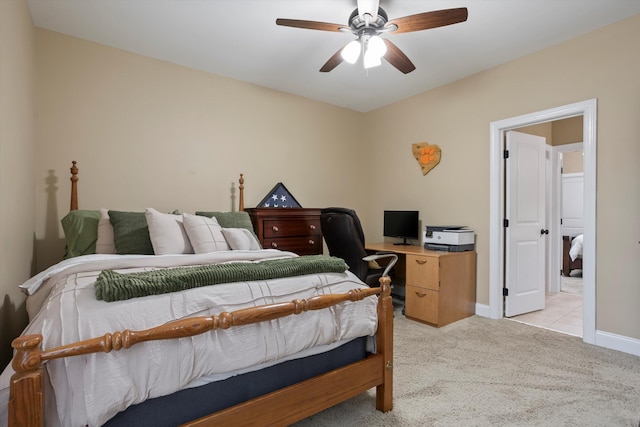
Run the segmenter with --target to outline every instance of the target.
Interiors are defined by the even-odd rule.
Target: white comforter
[[[46,367],[55,396],[55,408],[47,412],[47,424],[69,426],[100,425],[128,406],[150,398],[169,394],[186,387],[203,376],[229,373],[301,354],[312,348],[375,333],[377,322],[375,296],[361,302],[341,304],[332,308],[288,317],[271,322],[216,331],[189,338],[141,343],[127,350],[61,359],[48,362]],[[254,251],[230,251],[199,255],[161,256],[87,256],[53,267],[52,271],[26,284],[33,294],[28,298],[43,302],[24,333],[44,335],[43,349],[45,349],[103,335],[108,332],[145,329],[174,320],[195,316],[206,316],[253,306],[306,298],[320,294],[345,292],[352,288],[365,287],[352,273],[330,273],[256,282],[241,282],[197,288],[191,290],[109,303],[95,299],[94,281],[101,270],[112,269],[126,273],[154,268],[236,261],[257,262],[261,259],[297,256],[293,253],[271,250]],[[13,372],[9,366],[0,377],[0,426],[7,421],[8,379]],[[39,302],[29,308],[35,313]]]
[[[581,234],[572,239],[570,248],[569,253],[571,260],[574,261],[579,257],[582,257],[583,253],[583,235]]]

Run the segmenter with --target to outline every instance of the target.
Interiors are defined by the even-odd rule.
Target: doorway
[[[504,299],[503,295],[505,266],[504,259],[505,252],[504,243],[504,217],[505,193],[503,151],[503,143],[506,132],[517,128],[583,115],[584,179],[584,218],[583,285],[583,341],[595,344],[595,248],[596,232],[595,217],[596,145],[597,101],[593,99],[582,102],[520,116],[491,123],[490,175],[490,259],[489,314],[491,318],[500,319],[504,317]],[[550,241],[555,241],[560,232],[559,225],[551,223],[549,229],[550,235],[554,236]]]
[[[544,308],[509,317],[513,320],[579,337],[583,335],[583,322],[582,271],[577,262],[570,262],[570,242],[572,238],[583,234],[584,225],[583,204],[583,171],[582,116],[575,117],[519,129],[516,131],[546,137],[548,158],[546,164],[547,168],[546,215],[548,224],[559,224],[560,235],[552,239],[547,239],[545,263],[547,275],[546,283],[541,284],[544,290]],[[505,301],[505,316],[509,315],[510,298]],[[506,265],[509,266],[508,257],[508,250]],[[509,278],[505,285],[509,288]]]

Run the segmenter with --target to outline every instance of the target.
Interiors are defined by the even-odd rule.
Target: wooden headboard
[[[78,210],[78,196],[77,189],[78,173],[78,169],[76,165],[77,163],[76,161],[72,161],[72,167],[70,168],[71,176],[70,181],[71,179],[71,190],[70,211]]]
[[[70,211],[78,210],[78,193],[77,189],[78,175],[79,170],[77,166],[77,162],[74,160],[70,169],[71,175],[70,179],[71,183],[71,188]],[[244,181],[243,174],[240,174],[239,183],[239,202],[238,211],[244,211]]]

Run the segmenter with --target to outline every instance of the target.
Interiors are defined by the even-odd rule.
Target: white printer
[[[425,249],[438,250],[454,252],[470,251],[475,249],[475,238],[473,230],[469,230],[464,226],[448,225],[446,226],[426,226],[423,235],[423,243]]]

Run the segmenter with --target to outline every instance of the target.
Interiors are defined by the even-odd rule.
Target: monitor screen
[[[384,226],[383,235],[386,237],[390,237],[403,238],[403,242],[397,244],[403,244],[408,245],[407,239],[419,240],[419,211],[407,211],[385,210],[384,213]]]

